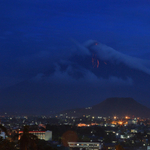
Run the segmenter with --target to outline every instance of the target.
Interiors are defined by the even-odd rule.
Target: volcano
[[[137,102],[132,98],[123,98],[115,97],[113,98],[108,98],[100,103],[91,107],[78,109],[64,111],[63,113],[67,113],[69,115],[73,115],[73,114],[79,117],[80,116],[86,115],[97,116],[101,116],[106,117],[111,116],[111,117],[115,116],[122,117],[127,116],[134,117],[138,117],[149,118],[150,116],[150,109],[143,105]]]

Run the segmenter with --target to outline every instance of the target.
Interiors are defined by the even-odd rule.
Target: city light
[[[122,125],[124,123],[121,121],[119,121],[118,124]]]

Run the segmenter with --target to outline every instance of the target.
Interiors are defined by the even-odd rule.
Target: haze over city
[[[39,0],[6,0],[0,2],[0,18],[1,22],[0,27],[0,65],[1,69],[0,74],[0,110],[3,112],[15,112],[41,114],[48,114],[66,109],[88,107],[97,104],[110,97],[132,97],[138,102],[150,108],[150,91],[150,38],[150,2],[145,0],[144,1],[138,0],[134,1],[126,0],[122,1],[118,0],[113,1],[109,0],[53,0],[55,1]]]

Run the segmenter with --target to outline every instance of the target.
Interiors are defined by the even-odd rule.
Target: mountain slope
[[[36,74],[33,70],[31,77],[30,77],[22,82],[12,86],[4,89],[0,89],[0,101],[1,99],[0,111],[5,112],[18,112],[18,114],[21,112],[27,113],[42,114],[50,114],[52,110],[54,113],[63,110],[67,109],[91,106],[95,104],[100,102],[108,97],[132,97],[139,101],[143,100],[142,103],[150,107],[149,99],[150,95],[149,88],[150,90],[150,75],[147,70],[150,65],[149,61],[138,59],[121,54],[113,49],[109,47],[96,42],[96,43],[92,41],[92,45],[88,45],[89,43],[85,45],[79,46],[79,50],[62,59],[59,59],[51,64],[47,64],[49,67],[42,70],[37,70]],[[106,107],[110,112],[114,107],[113,114],[118,114],[117,110],[120,107],[116,104],[116,108],[113,104],[109,108],[107,105],[93,110],[85,109],[84,112],[86,114],[92,113],[93,114],[113,115],[111,111],[109,114],[106,113]],[[128,107],[126,114],[132,114],[130,110],[132,107],[129,109]],[[88,51],[88,53],[81,53],[82,49]],[[127,105],[119,106],[122,108]],[[79,113],[84,110],[80,109]],[[145,70],[142,68],[148,68]],[[140,67],[135,67],[138,65]]]
[[[122,98],[117,97],[113,98],[109,98],[96,105],[95,105],[89,109],[81,108],[83,109],[77,109],[66,111],[64,111],[64,113],[68,113],[68,115],[75,115],[79,117],[80,116],[86,115],[97,116],[114,116],[123,117],[127,115],[131,117],[150,117],[150,109],[143,105],[137,102],[132,98]],[[77,113],[74,113],[75,112]]]
[[[99,114],[103,114],[105,116],[112,116],[116,115],[119,116],[124,116],[128,115],[132,117],[132,116],[141,117],[149,117],[150,115],[150,109],[143,105],[142,105],[134,100],[135,99],[129,98],[109,98],[99,104],[96,105],[92,107],[92,114],[94,115]]]

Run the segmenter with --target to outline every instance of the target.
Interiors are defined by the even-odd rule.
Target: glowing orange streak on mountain
[[[97,60],[97,69],[99,66],[99,60]]]

